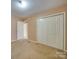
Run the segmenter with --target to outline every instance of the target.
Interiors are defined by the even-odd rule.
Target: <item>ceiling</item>
[[[14,15],[20,17],[33,15],[33,14],[41,12],[48,9],[53,8],[60,6],[64,4],[66,4],[66,0],[23,0],[26,1],[28,3],[28,7],[22,8],[19,6],[18,6],[17,2],[18,4],[18,0],[12,0],[11,3],[11,9],[12,15]]]

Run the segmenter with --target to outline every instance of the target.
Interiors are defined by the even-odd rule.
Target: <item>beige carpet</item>
[[[17,40],[19,41],[12,42],[11,53],[11,59],[66,59],[66,55],[65,57],[61,57],[56,54],[56,52],[57,50],[53,48],[51,48],[47,46],[37,43],[35,43],[25,40]]]

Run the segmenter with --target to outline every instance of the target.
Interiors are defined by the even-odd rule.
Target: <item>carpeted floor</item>
[[[25,40],[20,40],[10,43],[12,44],[11,51],[11,59],[66,59],[66,56],[62,57],[58,56],[56,53],[57,50],[55,48],[51,48],[47,46],[37,43],[35,43]]]

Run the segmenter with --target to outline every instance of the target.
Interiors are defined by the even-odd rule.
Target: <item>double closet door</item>
[[[45,44],[49,46],[61,49],[64,49],[64,13],[60,13],[62,14],[53,15],[46,17],[41,18],[37,20],[37,40],[41,43]]]

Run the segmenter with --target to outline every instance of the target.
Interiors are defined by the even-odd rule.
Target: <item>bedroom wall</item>
[[[56,8],[55,8],[44,11],[37,14],[35,14],[32,16],[31,16],[24,21],[27,22],[28,22],[28,35],[29,33],[28,37],[30,41],[31,40],[37,41],[36,36],[37,35],[36,32],[36,21],[38,17],[45,16],[52,14],[58,13],[61,12],[65,12],[66,14],[67,10],[66,11],[67,7],[68,6],[64,5]],[[66,38],[66,34],[65,37]],[[65,29],[65,31],[66,31],[66,30]],[[67,41],[68,40],[66,40],[66,41]],[[66,46],[66,48],[67,48],[67,47]]]
[[[17,38],[16,39],[17,34],[17,32],[16,34],[17,28],[16,30],[17,26],[16,27],[17,23],[18,18],[17,18],[13,16],[11,18],[11,41],[15,41]]]
[[[11,41],[13,41],[17,40],[17,21],[21,20],[20,19],[14,16],[11,16]]]

